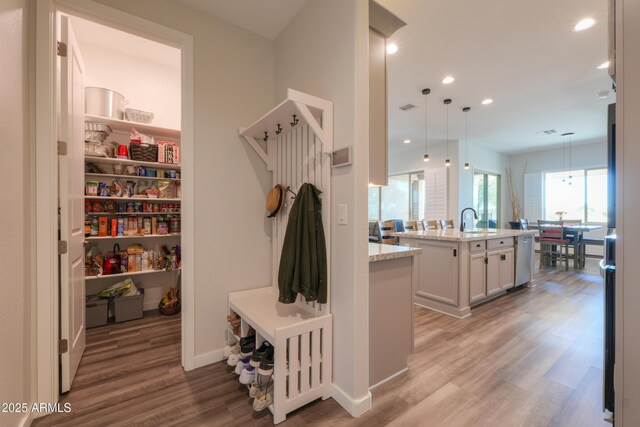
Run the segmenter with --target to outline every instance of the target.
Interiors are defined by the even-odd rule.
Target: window
[[[388,185],[384,187],[370,187],[368,194],[368,211],[369,221],[387,220],[391,219],[414,220],[418,220],[423,219],[425,204],[424,181],[424,172],[417,172],[405,174],[389,176]]]
[[[497,228],[500,223],[500,175],[484,173],[474,173],[473,196],[473,206],[478,215],[477,227],[486,228]]]
[[[583,169],[563,172],[550,172],[544,174],[544,219],[558,219],[556,212],[566,212],[562,217],[566,219],[578,219],[584,222],[606,222],[607,218],[607,169]]]

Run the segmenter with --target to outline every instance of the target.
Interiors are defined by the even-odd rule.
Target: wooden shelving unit
[[[149,270],[133,272],[121,273],[115,274],[111,274],[99,276],[86,276],[84,280],[98,280],[110,278],[117,278],[134,276],[150,274],[157,273],[171,273],[176,272],[181,270],[179,268],[174,270]]]
[[[85,240],[90,241],[110,240],[131,239],[142,239],[170,237],[178,237],[182,234],[178,233],[171,234],[152,234],[141,236],[143,235],[107,236],[89,236],[85,237]]]
[[[145,124],[115,119],[99,116],[89,115],[85,115],[85,121],[104,123],[110,126],[113,131],[121,133],[123,132],[130,133],[131,128],[135,128],[138,132],[151,136],[169,139],[170,140],[179,140],[181,135],[181,130],[154,126],[149,124]]]
[[[143,202],[145,201],[150,202],[161,203],[170,202],[168,203],[175,202],[181,202],[181,199],[177,198],[148,198],[126,197],[117,197],[95,196],[84,196],[85,200],[115,201],[132,201]]]
[[[85,173],[85,177],[110,178],[114,178],[130,180],[151,180],[174,181],[180,181],[180,178],[151,177],[134,175],[124,175],[93,173]]]

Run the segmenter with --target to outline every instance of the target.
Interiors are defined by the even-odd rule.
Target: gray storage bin
[[[113,298],[113,305],[115,321],[117,323],[143,318],[143,312],[144,288],[138,288],[140,295],[119,297]]]
[[[108,299],[99,298],[97,295],[90,295],[86,297],[86,306],[85,304],[86,312],[86,327],[88,328],[106,325],[108,320]]]

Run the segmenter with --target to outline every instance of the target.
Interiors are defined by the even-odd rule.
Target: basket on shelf
[[[179,301],[178,303],[172,305],[166,306],[161,306],[160,305],[159,310],[162,315],[174,315],[180,313],[181,309],[181,305]]]
[[[154,113],[134,109],[126,108],[124,113],[126,120],[139,123],[146,124],[151,123],[154,117]]]
[[[154,144],[149,144],[138,142],[132,141],[129,148],[131,160],[149,162],[158,162],[158,146]]]

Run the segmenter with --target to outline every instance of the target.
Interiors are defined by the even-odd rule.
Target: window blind
[[[439,168],[435,169],[425,169],[425,214],[424,218],[428,220],[441,219],[447,219],[448,217],[448,169],[446,168]]]
[[[524,190],[523,217],[528,219],[532,224],[539,219],[544,219],[544,198],[543,173],[537,172],[535,173],[528,173],[524,174]]]

